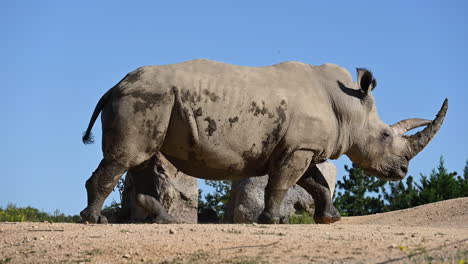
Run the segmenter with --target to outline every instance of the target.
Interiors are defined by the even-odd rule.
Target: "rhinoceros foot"
[[[86,223],[86,222],[94,224],[96,223],[99,224],[107,224],[108,222],[107,218],[101,214],[93,211],[87,208],[80,212],[81,220],[81,222]]]
[[[260,224],[287,224],[289,223],[289,219],[286,217],[275,217],[271,216],[271,214],[264,212],[258,217],[258,218],[257,222]]]
[[[320,216],[314,216],[314,221],[318,224],[330,224],[340,220],[341,218],[342,217],[338,217]]]
[[[339,212],[334,206],[330,206],[323,212],[315,212],[314,217],[314,221],[319,224],[330,224],[340,220],[341,218],[341,216]]]

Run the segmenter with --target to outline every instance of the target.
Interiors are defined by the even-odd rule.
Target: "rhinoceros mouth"
[[[405,157],[405,159],[402,159],[399,163],[392,167],[382,168],[378,169],[374,168],[371,168],[363,169],[366,175],[374,176],[382,180],[389,181],[396,181],[401,180],[407,175],[408,171],[408,161]]]
[[[400,169],[397,169],[388,171],[388,173],[383,173],[376,170],[371,169],[367,169],[363,171],[368,175],[374,176],[380,179],[380,180],[389,181],[397,181],[401,180],[406,176],[406,172]]]

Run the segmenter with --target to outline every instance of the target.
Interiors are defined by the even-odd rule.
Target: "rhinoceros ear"
[[[375,88],[377,84],[376,80],[374,79],[372,74],[369,70],[362,68],[357,68],[357,75],[358,77],[357,82],[359,86],[359,87],[364,94],[367,94]]]

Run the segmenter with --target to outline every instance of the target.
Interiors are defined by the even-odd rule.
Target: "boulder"
[[[139,222],[150,221],[158,222],[161,215],[165,217],[161,223],[172,222],[197,223],[198,190],[197,183],[197,179],[184,174],[176,169],[163,155],[159,154],[153,158],[140,166],[129,171],[125,179],[122,201],[122,209],[120,214],[123,221]],[[174,221],[168,221],[168,217]]]
[[[237,181],[233,181],[231,190],[230,199],[226,216],[225,221],[233,223],[252,223],[256,221],[258,217],[264,209],[264,190],[267,184],[268,176],[249,178]],[[314,213],[314,201],[311,195],[300,186],[295,185],[288,191],[281,208],[281,216],[288,217],[296,212],[301,212],[305,211],[313,215]],[[331,162],[326,162],[316,165],[324,177],[327,182],[330,192],[332,198],[334,192],[336,179],[336,168]]]

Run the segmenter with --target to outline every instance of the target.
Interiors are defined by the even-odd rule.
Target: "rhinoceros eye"
[[[382,137],[384,141],[387,141],[391,139],[391,132],[387,130],[384,130],[382,133]]]

